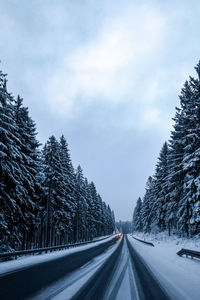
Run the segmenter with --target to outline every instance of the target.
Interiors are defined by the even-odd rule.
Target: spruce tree
[[[146,191],[143,199],[142,212],[141,210],[142,225],[144,232],[150,232],[151,230],[151,219],[152,215],[151,212],[153,204],[154,198],[154,184],[155,182],[153,177],[149,176],[148,180],[146,184]]]
[[[76,241],[83,240],[85,239],[85,233],[87,229],[87,212],[88,206],[86,200],[86,196],[85,183],[82,169],[79,164],[78,168],[77,166],[76,175],[76,181],[75,185],[76,203],[77,206],[76,211]]]
[[[52,246],[64,243],[88,239],[92,239],[93,237],[111,233],[114,229],[115,225],[114,214],[109,207],[103,202],[101,197],[97,192],[94,183],[90,183],[84,178],[82,170],[80,166],[74,171],[69,152],[68,145],[64,136],[61,137],[59,143],[53,135],[48,140],[44,146],[42,152],[39,149],[40,144],[37,140],[36,125],[30,116],[28,108],[23,106],[23,100],[18,96],[16,100],[7,90],[7,83],[6,76],[0,70],[0,251],[7,251],[48,246]]]
[[[136,205],[134,209],[132,224],[132,227],[133,231],[142,231],[142,219],[141,215],[142,209],[142,201],[140,197],[139,197],[137,201]]]
[[[23,189],[19,180],[19,165],[18,163],[22,158],[19,147],[19,140],[17,134],[17,126],[14,119],[14,113],[13,104],[14,100],[12,96],[7,92],[6,83],[6,75],[0,71],[0,139],[0,187],[0,242],[1,240],[0,247],[1,251],[4,251],[12,249],[16,247],[21,238],[20,233],[17,227],[19,220],[24,224],[24,219],[18,202],[16,198],[16,188],[18,187],[19,190]]]
[[[27,203],[27,195],[28,193],[27,188],[24,184],[26,181],[26,170],[28,179],[29,177],[29,173],[25,165],[25,154],[22,147],[22,141],[19,128],[15,116],[15,109],[14,105],[15,101],[12,95],[7,92],[5,75],[0,72],[0,151],[0,172],[1,176],[0,181],[0,202],[1,220],[0,224],[1,240],[2,241],[1,246],[2,250],[18,249],[22,243],[22,238],[25,231],[31,229],[26,222],[26,217],[30,215],[29,211],[31,205],[35,205],[32,202]]]
[[[76,200],[74,196],[75,190],[75,176],[73,167],[70,156],[67,142],[64,136],[62,135],[60,139],[59,151],[62,170],[64,183],[65,203],[64,210],[65,212],[63,221],[65,225],[65,229],[64,238],[65,242],[67,242],[70,234],[73,232],[73,219],[75,218],[76,210],[76,206],[75,202]]]
[[[183,116],[186,129],[184,148],[183,169],[185,174],[183,188],[183,196],[179,204],[178,217],[179,226],[182,233],[185,233],[190,236],[199,233],[200,227],[200,158],[200,61],[195,68],[197,75],[196,79],[190,77],[189,81],[182,91],[180,98],[181,107],[183,112]]]
[[[41,168],[40,153],[38,149],[40,145],[36,138],[36,126],[32,119],[31,119],[29,115],[28,108],[22,106],[23,102],[22,98],[18,96],[14,106],[14,118],[17,125],[17,129],[20,142],[19,145],[22,158],[20,165],[22,172],[23,176],[21,176],[22,184],[25,189],[26,189],[26,193],[23,197],[23,205],[21,208],[23,213],[26,220],[26,226],[25,230],[23,234],[23,238],[22,249],[31,247],[31,243],[34,243],[33,239],[36,238],[36,228],[37,230],[39,219],[38,221],[39,198],[42,192],[40,180],[41,180],[41,176],[40,171]]]
[[[91,191],[90,184],[89,184],[87,179],[85,177],[85,188],[86,192],[87,210],[87,226],[88,224],[87,230],[87,234],[88,240],[92,239],[95,235],[96,233],[96,229],[95,227],[96,221],[94,217],[93,210],[93,201]]]
[[[156,169],[154,177],[154,183],[153,196],[152,207],[150,215],[151,225],[151,230],[158,231],[162,231],[166,229],[166,222],[165,224],[166,218],[165,219],[166,214],[167,200],[166,194],[167,196],[168,186],[168,170],[169,172],[168,165],[168,146],[166,142],[165,142],[160,152],[160,154],[158,158],[158,162],[156,166]]]
[[[94,225],[93,223],[95,230],[95,236],[99,236],[101,228],[101,205],[99,201],[97,192],[96,187],[94,183],[95,182],[91,182],[90,184],[91,200],[91,213],[93,217]]]
[[[63,238],[66,227],[66,223],[63,222],[66,220],[66,212],[65,189],[65,185],[60,156],[59,144],[54,136],[51,136],[45,145],[43,150],[44,170],[44,174],[45,176],[43,185],[45,190],[45,201],[46,235],[46,246],[54,245],[61,241],[59,240]]]

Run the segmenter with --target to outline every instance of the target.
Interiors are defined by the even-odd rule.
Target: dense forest
[[[19,96],[15,99],[12,94],[7,91],[7,82],[6,75],[0,71],[0,251],[9,251],[66,244],[80,241],[89,240],[95,237],[111,234],[114,230],[115,224],[114,214],[110,207],[103,202],[101,196],[99,195],[93,182],[89,183],[85,177],[80,166],[75,170],[72,163],[67,142],[63,135],[58,141],[54,136],[50,137],[42,149],[37,139],[36,125],[29,115],[28,108],[23,106],[23,99]]]
[[[127,234],[132,232],[132,222],[130,221],[123,221],[119,220],[121,221],[116,222],[116,228],[120,233]]]
[[[189,77],[189,80],[185,82],[180,95],[180,107],[176,109],[175,117],[173,118],[174,124],[169,141],[165,142],[160,152],[154,175],[149,177],[146,186],[146,191],[143,199],[139,198],[133,213],[133,218],[132,227],[133,231],[140,231],[148,233],[153,232],[155,233],[167,230],[169,235],[174,234],[190,237],[200,233],[200,61],[195,68],[197,74],[197,78]]]

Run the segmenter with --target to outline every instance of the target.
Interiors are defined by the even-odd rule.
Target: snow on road
[[[79,268],[72,272],[55,282],[51,285],[38,292],[34,297],[31,297],[27,300],[37,300],[35,299],[48,300],[52,299],[56,300],[71,299],[82,286],[95,274],[102,265],[109,257],[115,250],[119,246],[120,240],[115,243],[115,244],[111,246],[101,254],[91,260],[80,268]]]
[[[4,262],[0,262],[0,276],[6,273],[18,271],[19,269],[23,269],[28,267],[32,265],[41,263],[56,259],[73,253],[94,247],[112,239],[114,235],[103,240],[98,241],[81,246],[70,248],[63,250],[58,250],[51,253],[47,253],[31,255],[20,257],[18,259],[10,261]]]
[[[176,254],[183,246],[174,242],[169,240],[157,241],[153,241],[155,247],[152,247],[138,241],[129,236],[128,237],[134,248],[141,256],[160,282],[167,292],[172,299],[181,300],[200,300],[200,261],[196,259],[192,259],[183,257],[180,257]],[[193,247],[189,248],[198,250],[193,243]]]
[[[132,268],[130,255],[127,246],[126,238],[123,243],[123,246],[122,251],[118,260],[114,274],[104,296],[103,300],[111,299],[120,300],[124,299],[128,300],[135,299],[135,300],[139,300],[139,297],[136,285],[135,278]]]

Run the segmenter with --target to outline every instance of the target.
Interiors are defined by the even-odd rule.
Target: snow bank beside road
[[[139,232],[135,233],[134,232],[133,236],[137,237],[143,240],[157,244],[161,243],[165,242],[164,243],[168,242],[177,246],[179,246],[179,250],[182,248],[187,248],[193,250],[200,251],[200,235],[199,237],[187,238],[179,237],[175,235],[169,236],[166,232],[162,232],[157,234],[147,234]]]
[[[178,246],[175,240],[168,240],[158,241],[148,238],[148,241],[152,241],[156,247],[150,247],[140,242],[135,240],[130,236],[128,237],[134,248],[141,256],[160,282],[172,299],[189,300],[200,300],[200,260],[191,259],[180,257],[176,254],[183,246],[182,244],[181,247],[178,240]],[[193,243],[193,247],[189,247],[197,250],[197,248]],[[192,242],[189,240],[187,246]],[[142,238],[141,234],[139,238]]]

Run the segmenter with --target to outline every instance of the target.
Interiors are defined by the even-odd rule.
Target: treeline
[[[130,221],[123,221],[119,220],[121,221],[116,222],[116,227],[119,232],[125,234],[131,233],[132,231],[132,222]]]
[[[174,124],[170,140],[164,143],[159,156],[154,175],[148,178],[146,186],[146,191],[143,200],[138,199],[134,210],[132,223],[134,231],[152,232],[156,232],[168,230],[169,235],[173,233],[183,236],[193,236],[200,233],[200,61],[195,68],[197,74],[197,78],[190,77],[185,83],[181,91],[180,100],[180,108],[176,108],[176,113],[173,119]]]
[[[36,125],[29,115],[28,108],[23,106],[23,100],[18,96],[16,100],[7,90],[6,81],[6,76],[0,70],[0,251],[8,251],[58,245],[91,239],[103,235],[111,234],[115,226],[114,213],[102,200],[93,182],[89,183],[85,177],[80,165],[75,171],[70,157],[68,145],[63,135],[58,142],[53,135],[48,140],[41,151],[40,144],[36,138]]]

